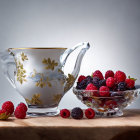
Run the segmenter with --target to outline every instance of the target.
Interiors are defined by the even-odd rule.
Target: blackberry
[[[104,79],[105,80],[100,80],[99,83],[99,87],[104,86],[106,86],[106,80]]]
[[[100,79],[97,77],[93,77],[93,81],[92,81],[94,85],[98,88],[100,87],[99,83]]]
[[[126,83],[124,82],[120,82],[118,85],[118,91],[125,91],[126,89]]]
[[[75,108],[73,108],[71,112],[71,114],[72,118],[77,119],[82,119],[83,117],[83,112],[81,108],[77,107]]]
[[[81,82],[77,82],[76,90],[77,89],[85,89],[88,84],[87,81],[87,79],[82,80]]]
[[[93,79],[91,76],[87,76],[86,78],[88,82],[92,83]]]

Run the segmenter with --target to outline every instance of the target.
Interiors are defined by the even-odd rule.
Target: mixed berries
[[[27,107],[24,103],[20,103],[16,108],[14,112],[14,104],[10,101],[7,101],[3,103],[2,108],[0,111],[0,120],[6,120],[7,119],[14,113],[15,117],[19,119],[24,119],[26,117]]]
[[[77,107],[73,108],[70,112],[68,109],[62,109],[60,112],[60,116],[63,118],[67,118],[72,117],[74,119],[78,119],[78,120],[83,118],[85,113],[85,117],[89,119],[93,119],[95,116],[95,111],[91,108],[89,108],[84,111],[79,107]]]
[[[77,84],[76,89],[83,90],[99,90],[100,96],[110,96],[109,91],[123,91],[133,89],[135,88],[135,81],[134,79],[129,77],[127,78],[125,73],[121,71],[116,71],[115,74],[112,70],[108,70],[105,74],[105,77],[103,77],[103,75],[99,70],[95,70],[97,71],[93,72],[92,76],[87,76],[87,77],[83,75],[79,76]],[[101,92],[102,92],[104,91],[106,92],[102,94]]]

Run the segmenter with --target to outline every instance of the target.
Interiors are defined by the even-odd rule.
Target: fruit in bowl
[[[78,99],[82,101],[87,107],[91,107],[92,108],[96,111],[96,115],[99,116],[122,116],[123,114],[122,110],[126,107],[131,104],[138,95],[140,91],[136,86],[135,83],[136,79],[132,78],[129,75],[127,79],[127,77],[125,73],[121,71],[116,71],[115,74],[112,70],[108,70],[105,74],[105,76],[98,70],[97,70],[91,75],[93,76],[87,76],[81,75],[78,79],[77,85],[73,89],[74,94],[76,95]]]

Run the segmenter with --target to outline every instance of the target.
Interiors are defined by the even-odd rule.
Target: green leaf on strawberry
[[[128,77],[128,78],[133,80],[135,81],[138,80],[129,76]]]

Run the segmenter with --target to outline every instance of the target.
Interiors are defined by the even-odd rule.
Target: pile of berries
[[[19,119],[24,119],[26,117],[27,107],[24,103],[20,102],[22,103],[18,104],[18,105],[14,111],[14,106],[12,102],[11,101],[7,101],[3,103],[2,108],[0,111],[0,120],[3,120],[8,119],[14,112],[15,117]]]
[[[125,73],[121,71],[116,71],[116,73],[115,74],[112,70],[108,70],[105,74],[105,76],[104,77],[100,70],[95,70],[97,71],[93,72],[92,76],[85,76],[81,75],[78,79],[78,80],[77,84],[76,89],[81,90],[97,90],[100,92],[95,92],[94,96],[101,97],[107,97],[111,96],[110,91],[123,91],[128,90],[135,89],[135,80],[137,79],[131,78],[130,77],[130,76],[127,78]]]
[[[92,109],[90,108],[86,109],[83,113],[83,110],[81,108],[77,107],[76,107],[72,109],[71,112],[67,109],[62,109],[60,112],[60,116],[63,118],[69,118],[70,116],[75,119],[82,119],[85,113],[86,118],[91,119],[95,117],[95,111]]]

